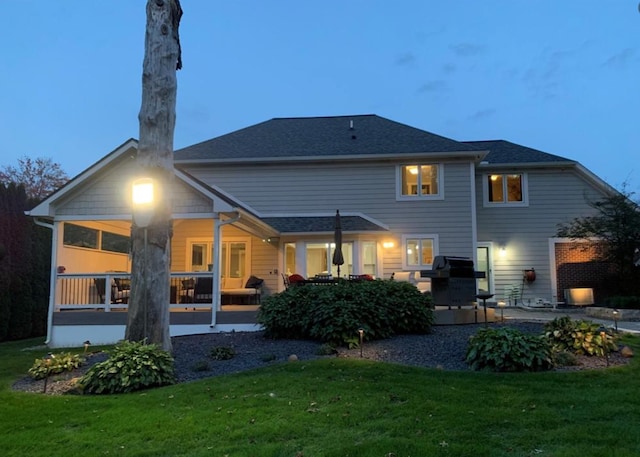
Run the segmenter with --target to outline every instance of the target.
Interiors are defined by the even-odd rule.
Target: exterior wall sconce
[[[382,245],[384,249],[389,249],[394,247],[394,242],[392,241],[384,241]]]
[[[503,246],[504,247],[500,247],[499,252],[500,257],[502,257],[502,258],[506,257],[506,248]]]

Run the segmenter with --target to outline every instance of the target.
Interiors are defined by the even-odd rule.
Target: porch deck
[[[112,310],[106,313],[101,310],[82,309],[58,311],[53,314],[53,326],[79,326],[127,325],[127,314],[126,309]],[[216,323],[221,325],[232,324],[255,324],[259,306],[251,305],[222,305],[222,310],[216,313]],[[188,308],[186,309],[171,309],[170,316],[170,325],[210,325],[212,316],[210,308]]]

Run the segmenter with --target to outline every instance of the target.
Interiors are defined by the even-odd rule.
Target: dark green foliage
[[[572,320],[569,316],[564,316],[553,320],[545,324],[544,331],[546,337],[555,352],[568,351],[580,355],[588,355],[603,356],[617,349],[616,339],[614,335],[608,331],[602,329],[599,324],[585,320]]]
[[[229,360],[233,358],[236,354],[235,350],[231,347],[220,346],[214,347],[211,351],[211,357],[215,360]]]
[[[51,242],[51,230],[38,226],[23,213],[33,205],[27,198],[23,186],[0,184],[0,243],[3,247],[4,254],[0,260],[0,340],[13,340],[44,335],[46,331],[46,321],[49,291]]]
[[[571,352],[565,351],[561,351],[559,352],[554,352],[553,355],[554,364],[557,366],[574,366],[578,365],[578,360],[575,354]]]
[[[273,338],[308,338],[333,344],[354,346],[359,344],[358,328],[364,329],[364,340],[371,340],[388,338],[397,334],[428,333],[433,322],[433,313],[429,296],[422,294],[411,284],[404,282],[376,280],[378,281],[344,282],[338,285],[318,286],[294,286],[281,293],[265,298],[258,314],[258,322],[264,326],[266,335]]]
[[[276,355],[271,353],[265,353],[267,354],[263,354],[260,359],[264,362],[271,362],[276,360]]]
[[[102,394],[130,392],[147,388],[173,384],[175,381],[173,359],[170,353],[161,349],[156,344],[145,344],[141,342],[122,341],[110,353],[109,359],[93,366],[79,381],[79,385],[84,392]]]
[[[37,359],[28,371],[30,376],[35,379],[43,379],[53,374],[58,374],[67,371],[71,371],[81,366],[85,361],[83,357],[78,354],[66,353],[62,352],[57,354],[52,354],[49,356]]]
[[[192,368],[192,371],[197,372],[203,372],[211,370],[209,364],[206,360],[202,360],[195,363]]]
[[[551,348],[544,338],[534,335],[526,334],[516,329],[505,327],[498,328],[483,328],[470,338],[465,360],[473,370],[480,370],[502,372],[540,371],[552,369],[553,367]]]
[[[640,309],[640,296],[615,296],[607,299],[606,303],[608,307],[612,308],[623,309]]]
[[[336,348],[332,345],[328,343],[325,343],[318,347],[316,354],[322,356],[333,355],[337,353],[338,352]]]

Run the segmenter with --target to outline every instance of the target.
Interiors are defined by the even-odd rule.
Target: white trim
[[[477,264],[478,266],[477,257],[477,250],[480,248],[487,248],[488,252],[488,258],[489,280],[488,285],[490,289],[489,293],[494,293],[494,295],[497,295],[495,287],[494,260],[494,242],[477,242],[476,252],[474,262],[477,271]]]
[[[477,226],[477,212],[476,193],[475,170],[475,164],[470,162],[470,175],[469,179],[470,185],[471,217],[471,222],[472,244],[475,248],[473,250],[473,261],[475,266],[477,263],[477,255],[478,239],[477,235],[478,231]]]

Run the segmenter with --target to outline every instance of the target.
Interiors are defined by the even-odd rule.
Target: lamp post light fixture
[[[53,353],[49,352],[45,357],[45,362],[47,367],[47,371],[46,376],[44,379],[43,393],[46,393],[47,389],[47,387],[50,371],[51,360],[55,358],[55,356]]]
[[[84,353],[86,354],[90,345],[91,345],[91,342],[88,340],[87,340],[83,343],[84,349]]]
[[[606,361],[606,366],[609,367],[609,357],[607,343],[608,345],[607,336],[607,335],[605,331],[601,331],[600,333],[601,341],[603,348]]]
[[[503,301],[499,301],[498,304],[497,304],[501,312],[501,323],[504,323],[504,309],[506,305],[507,304]]]
[[[363,355],[363,346],[364,330],[363,328],[359,328],[358,330],[360,345],[360,356],[362,359]]]
[[[615,332],[618,333],[618,327],[619,311],[616,309],[613,310],[613,315],[615,328]]]

